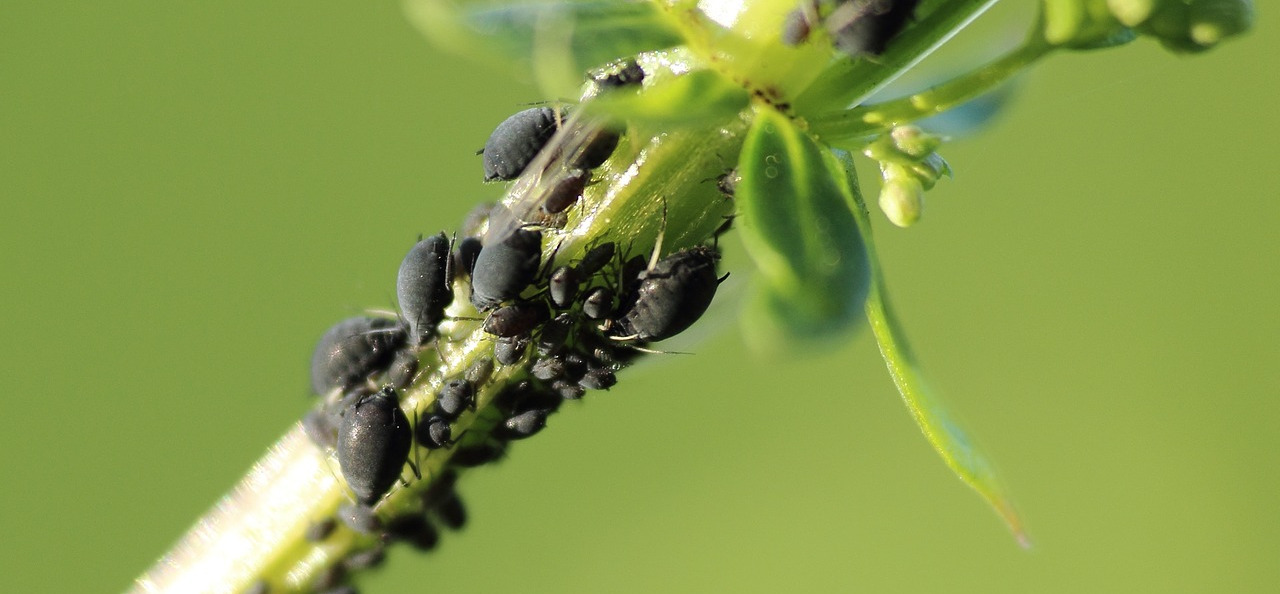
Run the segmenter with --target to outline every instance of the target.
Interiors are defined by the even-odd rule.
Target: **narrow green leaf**
[[[930,443],[952,471],[990,504],[1007,525],[1021,546],[1029,548],[1032,544],[1022,522],[991,464],[935,396],[888,302],[884,281],[876,253],[867,209],[857,188],[856,176],[850,161],[847,170],[854,191],[848,207],[855,215],[864,238],[871,279],[870,288],[866,301],[866,315],[892,378],[912,416]]]
[[[716,72],[705,70],[695,70],[675,76],[659,76],[646,84],[643,94],[618,90],[599,96],[587,106],[589,113],[614,116],[625,119],[632,123],[660,127],[673,127],[719,121],[734,117],[750,104],[746,91],[740,86],[732,83]]]
[[[521,3],[517,0],[508,3],[438,0],[407,0],[406,9],[411,21],[432,41],[444,48],[467,57],[485,59],[503,68],[512,75],[536,81],[548,97],[575,97],[585,72],[610,61],[646,51],[670,47],[682,40],[652,3],[632,1],[556,2]]]
[[[840,161],[788,118],[769,107],[761,106],[747,135],[739,160],[740,181],[735,192],[745,246],[761,272],[756,285],[755,310],[765,314],[745,325],[755,344],[765,345],[779,338],[810,340],[839,333],[857,323],[868,286],[867,255],[857,223],[847,207],[853,192]]]

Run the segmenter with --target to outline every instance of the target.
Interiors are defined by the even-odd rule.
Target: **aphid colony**
[[[311,386],[322,402],[303,419],[304,430],[318,446],[333,453],[354,501],[341,507],[337,520],[358,534],[375,535],[374,543],[321,572],[313,586],[318,592],[344,588],[347,572],[380,564],[387,544],[403,541],[421,550],[431,550],[438,541],[437,523],[456,530],[465,524],[466,512],[453,487],[459,469],[501,460],[510,442],[538,434],[565,400],[580,400],[588,390],[606,390],[616,384],[616,372],[642,353],[647,343],[672,337],[691,326],[709,306],[720,281],[715,268],[720,255],[714,247],[698,246],[667,254],[628,254],[613,242],[597,242],[576,259],[558,258],[557,228],[525,220],[528,213],[560,214],[581,200],[583,187],[617,147],[622,128],[564,120],[564,112],[541,106],[516,113],[497,127],[482,150],[485,180],[511,180],[537,166],[542,192],[528,193],[525,204],[478,207],[462,225],[460,241],[442,232],[419,240],[403,258],[395,285],[399,311],[395,319],[364,315],[340,321],[324,333],[312,354]],[[441,347],[441,324],[479,321],[493,348],[457,377],[441,377],[434,401],[424,410],[404,410],[398,396],[419,378],[420,353]],[[416,511],[382,519],[374,510],[402,476],[407,465],[416,476],[421,459],[439,450],[449,456],[442,474],[437,470]],[[598,89],[605,90],[640,84],[644,73],[634,62],[626,60],[593,77]],[[320,543],[329,537],[339,522],[326,517],[307,530],[307,538]],[[448,317],[456,295],[465,296],[479,317]],[[500,386],[489,381],[496,366],[516,368]],[[577,134],[559,145],[552,138],[567,125]],[[475,415],[464,432],[455,431],[458,420],[469,412]],[[478,412],[481,393],[492,395]]]

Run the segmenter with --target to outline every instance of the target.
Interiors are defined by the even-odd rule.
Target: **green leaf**
[[[658,9],[650,2],[615,1],[522,3],[516,0],[510,3],[452,2],[448,0],[408,0],[406,10],[412,22],[431,40],[446,49],[465,56],[484,59],[504,68],[510,75],[535,80],[549,98],[575,97],[586,71],[613,60],[679,44],[681,39]]]
[[[998,478],[992,465],[940,402],[929,385],[918,361],[911,349],[888,301],[883,277],[876,254],[869,217],[861,195],[857,190],[855,175],[851,166],[848,170],[854,192],[847,208],[854,213],[864,238],[870,270],[871,283],[866,302],[866,315],[892,378],[912,416],[929,442],[941,456],[948,467],[963,481],[979,493],[996,511],[1023,547],[1030,547],[1030,540],[1020,518]]]
[[[674,76],[659,71],[645,86],[643,92],[616,90],[601,95],[585,105],[589,113],[596,115],[608,115],[625,119],[632,123],[658,127],[672,127],[725,120],[734,116],[747,107],[749,103],[746,91],[740,86],[732,83],[716,72],[705,70],[696,70]]]
[[[867,255],[858,225],[847,207],[853,192],[841,161],[788,118],[771,108],[761,106],[745,139],[739,160],[740,181],[735,192],[744,244],[761,272],[756,284],[755,311],[763,314],[745,325],[754,344],[767,345],[781,338],[809,340],[842,332],[858,322],[868,283]]]

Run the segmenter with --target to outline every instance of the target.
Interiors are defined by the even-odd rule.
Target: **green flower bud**
[[[894,225],[905,228],[910,226],[919,220],[922,213],[924,198],[924,189],[920,181],[910,174],[898,176],[886,176],[885,181],[879,196],[879,206],[886,216]]]
[[[1208,49],[1225,39],[1247,31],[1252,25],[1254,17],[1252,0],[1166,0],[1160,4],[1153,15],[1140,27],[1143,33],[1156,38],[1169,50],[1181,52],[1200,52]]]
[[[1251,0],[1200,0],[1191,5],[1189,14],[1190,24],[1189,34],[1191,39],[1198,44],[1207,47],[1212,46],[1224,39],[1247,31],[1252,25],[1254,18],[1254,8]]]
[[[1157,0],[1107,0],[1107,7],[1115,18],[1122,24],[1129,27],[1135,27],[1146,21],[1153,13],[1157,4]]]
[[[943,137],[925,132],[916,126],[909,125],[895,127],[890,134],[894,147],[904,155],[917,159],[925,158],[939,148],[943,141]]]
[[[1109,0],[1042,0],[1041,23],[1042,31],[1045,41],[1052,45],[1081,49],[1096,49],[1115,46],[1131,41],[1134,37],[1133,33],[1118,20],[1111,10]]]
[[[922,185],[925,190],[930,190],[942,176],[952,177],[952,170],[949,165],[941,156],[936,153],[931,153],[923,159],[910,165],[911,172]]]

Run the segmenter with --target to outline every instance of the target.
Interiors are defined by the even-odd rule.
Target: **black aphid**
[[[483,245],[482,240],[478,237],[473,236],[471,237],[466,237],[457,242],[453,255],[454,261],[454,269],[470,276],[474,269],[476,260]]]
[[[344,558],[342,562],[346,570],[353,571],[375,568],[381,565],[385,559],[385,548],[381,543],[371,548],[361,551],[351,553]]]
[[[341,521],[352,530],[361,534],[371,534],[382,530],[382,523],[371,507],[360,504],[342,504],[338,510],[338,516]]]
[[[326,539],[333,531],[336,527],[336,522],[334,518],[325,518],[325,519],[313,522],[308,525],[304,533],[304,538],[311,542],[320,542]]]
[[[509,117],[497,126],[487,141],[482,152],[483,156],[485,177],[485,181],[504,180],[512,180],[519,176],[555,133],[563,116],[550,107],[535,107],[518,112]]]
[[[465,526],[467,519],[467,512],[465,506],[462,501],[458,496],[456,492],[450,492],[447,496],[439,500],[433,507],[432,511],[441,524],[453,530],[460,530]]]
[[[569,169],[561,176],[551,182],[551,187],[547,190],[542,206],[543,211],[550,214],[557,214],[566,210],[580,199],[590,177],[590,172],[573,164],[573,168]]]
[[[491,213],[495,205],[493,202],[483,202],[472,208],[464,218],[459,230],[460,235],[467,237],[479,236],[483,227],[487,223]]]
[[[620,140],[621,131],[609,126],[605,126],[587,132],[588,136],[582,147],[568,161],[568,166],[588,171],[596,169],[605,163],[614,152]],[[548,209],[548,212],[559,212]]]
[[[577,400],[582,398],[585,394],[585,389],[576,383],[571,383],[564,380],[557,380],[550,385],[554,391],[564,400]]]
[[[492,373],[494,365],[493,359],[488,357],[480,357],[472,363],[470,367],[466,370],[464,378],[474,386],[481,386],[488,381]]]
[[[573,330],[574,322],[572,315],[568,313],[562,313],[543,325],[538,336],[537,347],[538,352],[543,355],[552,355],[562,350],[569,338]]]
[[[393,541],[401,541],[406,542],[420,551],[427,551],[435,548],[439,540],[438,531],[420,514],[405,514],[393,518],[387,525],[386,534],[387,538]]]
[[[617,384],[616,374],[611,370],[606,368],[590,369],[578,382],[581,387],[594,390],[607,390]]]
[[[545,427],[546,418],[553,411],[536,409],[523,412],[506,419],[503,424],[500,433],[501,437],[512,440],[522,439],[533,436]]]
[[[612,242],[607,242],[591,247],[576,266],[579,278],[586,279],[595,274],[613,259],[616,251],[616,243]]]
[[[548,295],[552,304],[559,309],[564,309],[570,307],[576,297],[579,286],[579,277],[576,268],[568,266],[561,266],[553,270],[548,281]]]
[[[518,337],[501,338],[495,342],[494,353],[494,357],[501,365],[515,365],[521,361],[527,349],[529,341],[528,337],[524,336],[516,336]]]
[[[337,429],[330,415],[320,410],[310,410],[303,418],[301,423],[305,433],[312,442],[323,449],[335,448],[337,438]]]
[[[404,389],[408,387],[416,376],[419,366],[418,354],[412,350],[402,350],[395,357],[386,374],[386,381],[398,389]]]
[[[634,59],[626,58],[607,65],[591,73],[590,77],[597,85],[603,89],[622,87],[642,84],[645,76],[644,71]]]
[[[475,467],[499,460],[505,455],[505,448],[501,445],[487,442],[480,444],[461,448],[454,452],[449,461],[453,464],[460,467]]]
[[[528,380],[523,380],[507,387],[495,396],[494,403],[497,408],[509,415],[514,415],[528,410],[539,409],[556,410],[563,400],[555,392],[542,387]]]
[[[717,188],[725,197],[732,198],[735,194],[737,186],[740,182],[741,178],[736,169],[732,169],[716,177]]]
[[[336,563],[320,571],[313,580],[311,586],[311,590],[319,592],[324,592],[336,587],[340,586],[347,576],[346,568],[340,564]]]
[[[362,504],[371,505],[379,500],[400,477],[412,444],[412,432],[408,420],[400,407],[395,390],[389,386],[372,395],[365,396],[343,411],[338,434],[337,456],[342,473],[348,485]]]
[[[472,383],[464,379],[452,379],[445,383],[437,395],[436,404],[437,413],[449,419],[455,419],[466,409],[475,409],[475,391]]]
[[[545,304],[540,301],[523,301],[496,309],[485,319],[483,327],[486,332],[504,338],[526,335],[549,318],[549,313]]]
[[[450,469],[446,469],[441,474],[437,475],[431,483],[423,492],[420,497],[424,507],[429,508],[435,505],[435,503],[448,496],[452,496],[458,477],[458,473]]]
[[[453,446],[451,421],[443,416],[436,415],[429,418],[419,424],[417,432],[419,443],[424,447],[431,449],[447,448]]]
[[[545,381],[550,381],[559,378],[564,375],[566,366],[562,358],[555,357],[544,357],[535,362],[530,369],[530,374],[537,379]]]
[[[595,287],[587,292],[583,300],[583,313],[589,318],[593,320],[600,320],[608,318],[612,316],[613,312],[614,292],[606,287]]]
[[[780,38],[783,43],[790,46],[796,46],[807,41],[818,17],[818,9],[816,0],[802,0],[799,6],[785,15]]]
[[[706,310],[714,296],[720,280],[716,275],[717,252],[712,247],[700,246],[679,251],[657,262],[652,269],[641,272],[637,277],[638,283],[628,306],[618,321],[625,335],[644,341],[657,341],[672,337],[691,326]]]
[[[576,353],[567,353],[561,358],[565,364],[564,378],[575,382],[585,374],[588,368],[588,363],[582,354]]]
[[[348,389],[366,380],[370,374],[383,369],[391,362],[396,353],[405,343],[407,336],[403,327],[395,320],[362,316],[344,319],[327,330],[316,345],[311,362],[311,380],[313,392],[320,395],[326,394],[334,389]]]
[[[901,32],[912,17],[919,0],[849,0],[836,7],[823,23],[834,40],[835,48],[856,59],[864,54],[877,56],[884,52],[889,42]]]
[[[531,229],[518,229],[499,243],[485,245],[478,254],[472,274],[470,301],[479,311],[489,311],[517,297],[537,276],[541,260],[541,232]]]
[[[445,310],[453,300],[452,281],[452,267],[450,261],[451,241],[442,231],[437,235],[428,237],[416,243],[405,256],[399,268],[397,280],[397,293],[401,314],[408,326],[410,344],[417,346],[428,342],[435,337],[438,324],[443,320]]]

